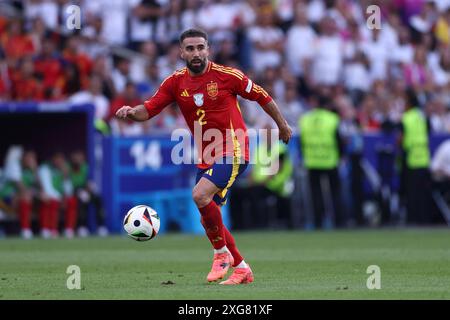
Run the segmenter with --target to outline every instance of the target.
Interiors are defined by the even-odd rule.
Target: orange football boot
[[[254,278],[253,273],[249,265],[248,268],[235,268],[234,271],[230,277],[225,281],[220,282],[220,284],[225,285],[229,285],[246,284],[250,283],[254,281]]]
[[[218,253],[214,254],[213,263],[211,270],[208,275],[207,277],[207,281],[209,282],[213,282],[222,279],[227,273],[230,266],[234,263],[234,259],[230,253],[226,252],[227,253]]]

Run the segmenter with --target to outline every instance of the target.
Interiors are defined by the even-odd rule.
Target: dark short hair
[[[197,29],[193,28],[191,29],[186,30],[180,35],[179,40],[180,45],[182,43],[184,39],[188,38],[197,37],[201,37],[205,39],[208,43],[208,36],[206,32],[200,29]]]
[[[406,90],[406,98],[407,108],[420,107],[420,103],[416,93],[413,88],[409,87]]]

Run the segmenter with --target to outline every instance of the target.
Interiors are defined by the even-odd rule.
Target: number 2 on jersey
[[[198,121],[200,125],[204,125],[208,122],[203,120],[205,116],[206,113],[205,110],[201,109],[198,109],[196,113],[199,117]]]

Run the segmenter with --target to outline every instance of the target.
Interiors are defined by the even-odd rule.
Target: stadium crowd
[[[409,101],[408,91],[413,93],[420,108],[428,118],[431,133],[450,134],[450,0],[248,0],[179,0],[102,0],[96,1],[42,0],[4,1],[0,2],[0,101],[69,101],[75,103],[93,102],[99,131],[107,134],[128,136],[172,130],[186,125],[176,105],[165,109],[163,115],[143,123],[132,123],[114,119],[115,110],[124,105],[136,106],[153,94],[163,80],[175,70],[185,66],[179,55],[178,35],[189,27],[200,27],[209,33],[212,61],[240,69],[272,95],[294,131],[298,130],[299,118],[318,103],[317,96],[327,94],[330,106],[341,117],[343,134],[349,136],[398,128]],[[243,100],[240,105],[249,128],[264,128],[271,120],[252,102]],[[366,9],[375,4],[380,10],[380,25],[371,28],[368,21],[375,12]],[[73,4],[80,7],[80,28],[71,29],[68,20],[73,19]]]
[[[419,99],[420,105],[430,118],[433,132],[450,132],[450,65],[449,32],[450,20],[449,1],[407,0],[367,1],[337,0],[298,0],[206,1],[192,0],[178,1],[156,0],[66,1],[31,0],[27,1],[0,1],[0,100],[16,100],[94,102],[96,118],[109,122],[113,133],[127,135],[139,134],[155,130],[168,130],[183,125],[177,108],[166,108],[164,116],[155,119],[156,123],[143,125],[116,123],[112,116],[118,107],[125,104],[133,105],[149,97],[165,77],[184,65],[179,56],[177,37],[182,30],[196,25],[209,32],[213,61],[239,68],[268,90],[278,102],[294,130],[300,116],[315,103],[313,93],[323,87],[331,88],[335,106],[340,113],[355,118],[363,131],[375,131],[387,124],[398,124],[405,107],[405,88],[413,88]],[[267,118],[253,106],[243,108],[249,127],[261,127]],[[367,20],[372,12],[365,9],[370,5],[378,5],[381,13],[381,28],[368,29]],[[68,30],[67,21],[71,12],[69,6],[79,4],[81,16],[80,29]]]

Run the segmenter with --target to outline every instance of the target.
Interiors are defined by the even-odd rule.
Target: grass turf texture
[[[0,240],[0,299],[203,299],[361,299],[450,299],[450,229],[403,229],[399,230],[377,230],[314,232],[259,232],[235,233],[236,240],[246,259],[251,265],[255,275],[255,282],[249,285],[227,286],[206,283],[206,275],[210,268],[212,255],[207,237],[178,234],[164,234],[151,241],[139,243],[124,236],[101,238],[44,240],[36,239],[29,241],[13,238]],[[68,265],[78,265],[81,270],[81,290],[68,290],[65,284],[69,276],[66,272]],[[378,265],[381,270],[381,290],[370,290],[365,286],[369,276],[366,272],[369,265]]]

